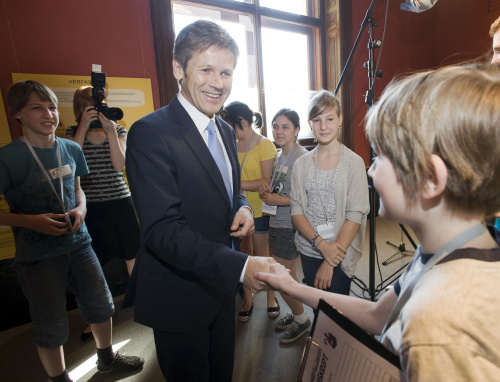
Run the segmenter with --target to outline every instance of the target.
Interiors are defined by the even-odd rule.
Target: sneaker
[[[140,357],[134,356],[124,356],[117,353],[112,363],[108,365],[103,365],[98,359],[97,364],[97,368],[99,372],[104,373],[110,372],[116,370],[128,372],[133,371],[142,367],[144,363],[144,359]]]
[[[297,322],[293,321],[293,322],[289,329],[280,336],[279,341],[282,343],[289,343],[293,342],[299,338],[310,329],[311,325],[311,323],[310,319],[306,319],[308,320],[303,324],[298,324]]]
[[[275,327],[276,329],[281,330],[287,329],[288,326],[292,324],[294,316],[292,312],[290,312],[276,322]]]

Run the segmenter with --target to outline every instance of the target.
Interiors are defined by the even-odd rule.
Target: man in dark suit
[[[153,328],[158,360],[163,373],[168,381],[231,381],[234,360],[234,347],[235,317],[234,298],[241,281],[255,292],[265,288],[252,277],[257,270],[270,271],[269,259],[251,257],[238,251],[240,238],[254,232],[252,212],[246,200],[239,195],[240,174],[233,130],[216,115],[231,91],[233,73],[238,55],[238,46],[226,31],[213,22],[200,20],[183,28],[177,37],[174,48],[173,73],[182,89],[169,105],[152,113],[134,124],[129,132],[126,164],[133,200],[139,217],[141,229],[141,246],[126,298],[126,305],[135,295],[135,321]]]

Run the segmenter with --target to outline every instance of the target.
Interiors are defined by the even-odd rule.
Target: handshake
[[[291,276],[286,268],[270,257],[264,257],[250,256],[245,272],[244,281],[244,285],[248,287],[253,293],[257,293],[261,291],[270,289],[283,291],[286,293],[297,283]]]

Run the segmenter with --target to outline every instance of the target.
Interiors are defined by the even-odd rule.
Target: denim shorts
[[[255,233],[268,233],[269,231],[269,220],[270,216],[269,215],[265,215],[263,216],[258,218],[254,218],[255,229]]]
[[[296,230],[291,228],[276,228],[270,227],[269,232],[269,246],[271,251],[274,256],[284,259],[289,260],[295,260],[298,256],[298,252],[295,245],[294,240]]]
[[[98,260],[90,244],[70,253],[39,261],[19,263],[15,264],[16,271],[22,290],[28,301],[34,336],[35,345],[45,348],[56,348],[64,344],[68,336],[68,317],[66,305],[66,290],[68,289],[75,294],[76,301],[87,323],[101,323],[106,321],[114,314],[114,304]]]

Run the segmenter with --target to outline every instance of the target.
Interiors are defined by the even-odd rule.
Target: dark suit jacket
[[[135,297],[135,321],[158,330],[172,332],[184,332],[208,325],[221,308],[234,310],[234,297],[239,285],[239,279],[248,255],[232,250],[232,245],[239,250],[239,239],[231,239],[230,227],[236,212],[243,205],[248,205],[245,199],[239,195],[240,175],[233,129],[217,117],[217,124],[232,166],[233,190],[233,209],[230,202],[221,174],[207,146],[191,118],[176,97],[168,106],[158,110],[134,123],[128,135],[126,158],[126,169],[133,199],[141,227],[141,246],[123,305],[128,307]]]

